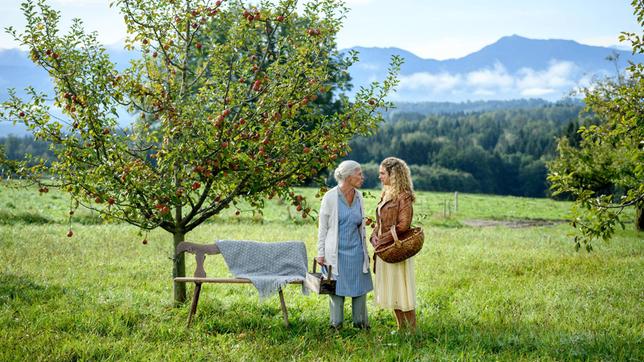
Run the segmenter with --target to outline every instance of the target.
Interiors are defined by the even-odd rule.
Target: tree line
[[[421,117],[416,113],[402,113],[380,126],[377,134],[369,137],[356,137],[350,142],[351,150],[348,157],[364,164],[366,177],[365,188],[378,186],[377,164],[387,156],[398,156],[410,164],[416,190],[449,191],[540,197],[548,195],[546,162],[555,157],[557,138],[564,135],[573,141],[578,138],[577,133],[582,105],[578,102],[549,103],[537,108],[507,109],[468,113],[464,112],[432,114]]]
[[[536,108],[515,108],[478,112],[462,112],[422,115],[415,113],[398,113],[381,124],[377,133],[369,137],[355,137],[350,143],[351,150],[346,157],[362,163],[366,178],[364,188],[378,188],[378,163],[387,156],[394,155],[407,161],[410,166],[416,189],[431,191],[450,191],[540,197],[548,195],[548,188],[546,163],[554,158],[557,138],[565,134],[573,144],[578,137],[579,117],[582,105],[577,102],[550,103]],[[18,137],[8,136],[0,139],[0,144],[7,159],[22,159],[27,153],[52,161],[55,157],[47,142],[34,140],[31,136]]]
[[[431,191],[452,191],[537,197],[548,196],[548,188],[546,163],[555,157],[557,138],[565,134],[573,144],[578,140],[579,116],[582,106],[579,102],[561,102],[530,108],[513,108],[479,112],[462,112],[422,115],[415,113],[398,113],[380,126],[376,134],[369,137],[355,137],[350,143],[351,150],[346,158],[361,162],[366,178],[364,188],[378,188],[378,163],[387,156],[394,155],[407,161],[410,166],[416,189]],[[55,157],[47,142],[35,140],[30,136],[19,137],[8,136],[0,139],[0,147],[4,149],[5,157],[10,160],[20,159],[29,154],[52,161]],[[333,182],[329,176],[329,183]]]
[[[50,162],[56,158],[50,147],[50,143],[45,141],[35,140],[32,136],[28,135],[21,137],[10,135],[5,137],[0,138],[0,148],[4,149],[4,156],[9,160],[19,160],[24,158],[27,154],[44,159]]]

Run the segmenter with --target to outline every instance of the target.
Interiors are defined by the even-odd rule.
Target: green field
[[[69,197],[56,192],[40,195],[33,190],[18,190],[0,186],[0,360],[191,360],[510,360],[644,360],[644,242],[629,223],[610,243],[596,243],[594,253],[575,253],[568,224],[520,228],[497,226],[479,228],[466,226],[470,220],[523,221],[560,221],[565,219],[570,204],[551,200],[477,195],[459,195],[459,211],[444,215],[445,201],[454,199],[452,194],[419,193],[415,211],[416,220],[426,228],[426,246],[416,258],[418,297],[418,332],[414,335],[397,333],[391,312],[377,309],[370,298],[368,304],[372,329],[368,332],[347,327],[337,332],[328,329],[328,298],[301,294],[297,286],[289,286],[285,292],[292,326],[284,328],[276,295],[260,303],[256,290],[247,285],[204,285],[198,313],[190,329],[186,329],[188,306],[173,308],[171,300],[171,235],[157,229],[148,235],[149,245],[143,245],[137,229],[125,224],[108,224],[86,209],[76,213],[73,223],[74,237],[66,238]],[[205,243],[219,239],[304,240],[311,258],[315,253],[316,222],[300,217],[285,205],[271,200],[261,217],[243,208],[238,218],[231,209],[187,235],[188,240]],[[230,276],[220,255],[207,258],[209,276]],[[313,197],[315,190],[300,190],[316,208],[319,201]],[[376,191],[366,207],[373,214]],[[189,275],[195,262],[188,258]]]

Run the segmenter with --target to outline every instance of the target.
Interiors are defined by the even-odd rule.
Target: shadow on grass
[[[333,332],[328,325],[328,316],[321,313],[313,315],[296,305],[289,305],[288,299],[286,300],[290,327],[285,326],[278,298],[274,296],[263,302],[258,302],[256,298],[252,300],[234,302],[230,304],[223,302],[227,299],[223,295],[222,299],[210,300],[206,303],[200,303],[197,313],[193,320],[193,328],[212,335],[229,334],[253,336],[258,339],[265,337],[269,338],[274,342],[287,342],[293,337],[313,334],[318,336],[322,333]],[[190,305],[185,305],[184,309],[186,316]]]
[[[101,218],[98,214],[92,213],[90,214],[84,214],[76,215],[73,217],[72,222],[75,223],[85,225],[99,225],[104,224],[107,222]]]
[[[39,304],[48,300],[59,297],[63,294],[63,290],[59,287],[45,286],[35,283],[30,279],[26,277],[9,274],[0,273],[0,304],[10,303],[14,301],[23,304]]]
[[[38,213],[28,212],[9,212],[4,210],[0,210],[0,225],[17,225],[21,224],[30,225],[58,224],[67,223],[67,220],[56,220]],[[105,222],[98,214],[83,214],[74,216],[73,223],[85,225],[96,225],[105,224]]]
[[[580,329],[571,329],[554,328],[522,321],[499,321],[464,320],[445,312],[420,318],[416,334],[397,331],[392,313],[384,310],[373,310],[370,317],[372,328],[367,331],[351,327],[350,304],[345,305],[345,327],[337,331],[328,327],[328,309],[311,311],[295,306],[289,308],[290,327],[284,327],[281,312],[278,303],[267,302],[259,304],[254,301],[240,302],[224,305],[219,301],[201,305],[192,327],[194,333],[212,335],[227,335],[243,344],[251,345],[269,351],[273,357],[278,355],[296,358],[313,355],[322,356],[326,359],[354,359],[399,360],[468,358],[479,359],[511,359],[520,356],[525,359],[542,358],[560,360],[610,360],[639,361],[644,357],[641,347],[641,338],[634,334],[628,335],[618,334],[607,331],[601,333]]]
[[[486,355],[537,357],[541,358],[548,357],[558,360],[604,360],[641,361],[644,356],[641,347],[641,337],[634,334],[630,335],[617,334],[610,331],[599,332],[581,329],[574,330],[541,326],[535,323],[490,321],[485,323],[464,321],[460,319],[451,317],[441,317],[421,326],[419,335],[424,335],[425,339],[455,353],[468,350],[482,352]]]
[[[56,223],[53,220],[39,214],[26,212],[22,212],[14,213],[0,210],[0,225],[30,224],[37,225]]]

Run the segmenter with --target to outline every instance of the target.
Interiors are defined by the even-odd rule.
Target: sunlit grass
[[[476,219],[510,220],[527,219],[562,220],[567,216],[570,206],[570,202],[562,202],[546,199],[536,199],[520,197],[467,194],[440,193],[418,192],[415,207],[415,222],[421,224],[427,224],[460,226],[459,220]],[[0,223],[5,224],[24,223],[29,224],[68,223],[71,199],[67,194],[55,189],[43,194],[38,193],[34,188],[8,188],[0,184]],[[255,212],[243,202],[225,210],[207,222],[221,223],[250,222],[250,223],[285,222],[289,224],[316,223],[312,218],[304,218],[286,201],[274,199],[267,200],[262,214]],[[72,219],[74,224],[99,224],[104,222],[97,212],[80,207],[75,213]],[[365,208],[368,215],[375,216],[375,209],[380,194],[380,190],[363,190],[365,197]],[[304,196],[307,203],[315,211],[319,206],[320,199],[315,196],[319,190],[307,188],[295,190]],[[629,223],[632,212],[629,211],[624,219]],[[237,210],[241,212],[240,216],[234,215]]]
[[[349,319],[341,332],[328,329],[328,298],[301,294],[298,286],[289,286],[285,292],[292,327],[284,328],[276,295],[260,303],[256,290],[248,285],[205,285],[193,327],[185,329],[188,307],[172,308],[171,257],[172,236],[160,230],[152,231],[145,246],[136,228],[123,224],[73,223],[74,237],[66,238],[68,198],[53,191],[47,194],[0,190],[0,210],[5,213],[39,215],[46,223],[17,218],[0,224],[0,360],[416,360],[643,360],[642,333],[644,329],[643,284],[644,265],[642,237],[631,230],[620,231],[610,244],[598,243],[593,253],[575,253],[567,225],[514,229],[502,227],[472,228],[461,225],[463,219],[564,219],[569,205],[548,200],[474,195],[459,195],[459,212],[444,218],[441,203],[453,194],[420,193],[415,213],[426,228],[426,245],[415,261],[418,293],[418,334],[397,334],[392,313],[377,309],[370,295],[368,305],[372,329],[367,332],[351,328]],[[261,220],[245,210],[239,218],[231,210],[187,235],[188,240],[205,243],[219,239],[282,240],[305,240],[310,258],[315,254],[316,223],[290,212],[297,223],[289,219],[287,205],[270,202]],[[208,275],[229,276],[228,271],[220,256],[207,257]],[[301,190],[317,208],[314,190]],[[188,274],[192,273],[195,261],[188,256]],[[376,199],[367,199],[367,210],[373,210]]]

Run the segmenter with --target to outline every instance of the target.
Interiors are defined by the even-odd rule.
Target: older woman
[[[379,238],[386,237],[385,233],[390,233],[390,229],[395,225],[395,230],[399,234],[409,229],[413,215],[413,204],[415,197],[409,168],[403,160],[393,157],[389,157],[382,161],[379,170],[379,175],[383,188],[381,199],[377,207],[377,223],[371,238],[371,243],[377,246]],[[383,308],[393,309],[399,329],[408,328],[415,331],[416,323],[416,316],[415,312],[416,298],[414,267],[413,257],[398,263],[387,263],[376,257],[375,266],[376,279],[375,286],[375,298],[376,304]]]
[[[332,275],[336,280],[336,295],[330,295],[330,325],[336,329],[341,327],[344,317],[344,303],[345,297],[352,297],[352,318],[354,327],[365,328],[369,327],[366,305],[366,294],[373,289],[366,243],[365,219],[362,194],[358,190],[362,185],[364,179],[360,166],[357,162],[348,160],[341,163],[334,172],[338,185],[327,192],[323,197],[319,213],[318,252],[317,260],[319,264],[332,266]]]

